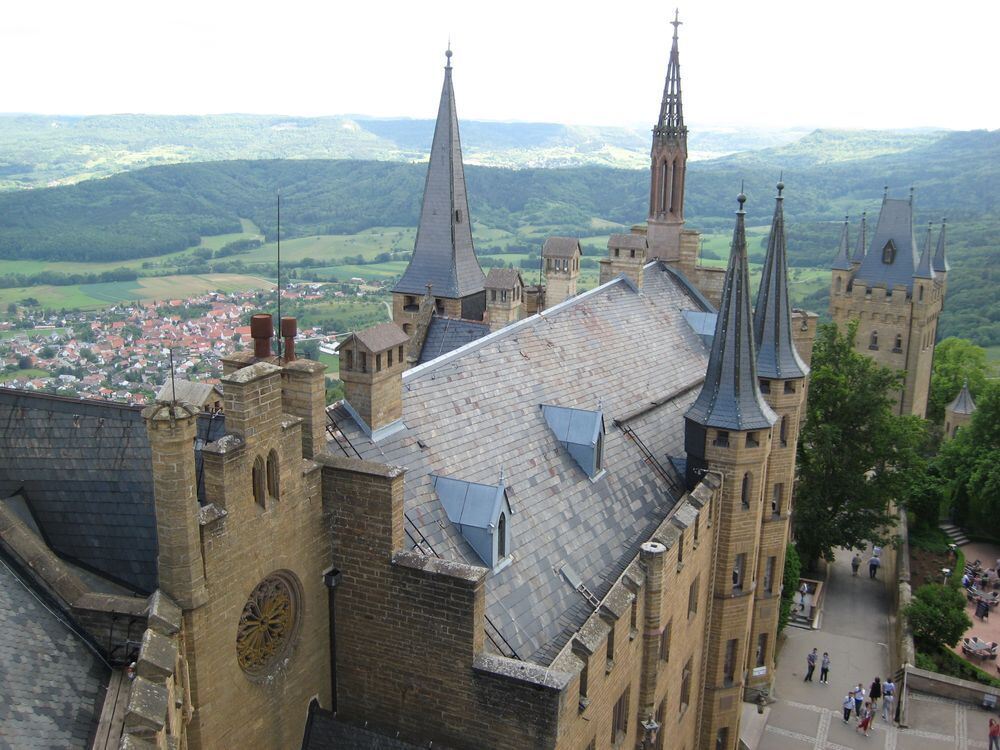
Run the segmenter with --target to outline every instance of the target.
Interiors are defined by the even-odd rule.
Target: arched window
[[[925,287],[921,286],[919,287],[918,300],[919,302],[923,302],[924,298],[924,288]]]
[[[870,336],[869,349],[874,350],[878,349],[878,331],[873,331]]]
[[[842,280],[839,276],[835,282],[835,293],[840,294],[842,290]]]
[[[266,466],[267,494],[273,499],[279,498],[279,478],[278,457],[276,451],[272,449],[268,455]]]
[[[660,163],[660,176],[659,185],[660,189],[659,202],[659,212],[662,213],[666,211],[667,202],[668,182],[669,177],[667,164],[665,161]]]
[[[750,473],[748,472],[744,474],[741,489],[741,502],[744,508],[749,508],[751,477]]]
[[[259,455],[255,460],[252,471],[252,485],[254,500],[260,507],[265,507],[266,490],[265,477],[265,462]]]
[[[681,205],[681,199],[683,167],[682,168],[681,163],[678,159],[672,166],[672,179],[670,199],[670,213],[680,213]]]
[[[779,437],[782,448],[783,447],[787,446],[787,415],[783,415],[781,418],[779,432]]]
[[[506,523],[505,514],[501,513],[499,517],[497,528],[497,561],[501,560],[507,555],[506,550],[507,546],[506,541]]]

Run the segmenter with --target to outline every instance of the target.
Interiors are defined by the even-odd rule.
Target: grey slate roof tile
[[[568,562],[597,597],[605,595],[676,502],[667,484],[646,462],[634,444],[612,422],[649,406],[651,399],[682,394],[628,422],[666,467],[668,453],[683,449],[683,414],[697,395],[690,386],[704,377],[708,355],[698,335],[686,323],[681,311],[697,305],[682,284],[658,262],[646,265],[642,294],[621,279],[580,295],[556,310],[521,321],[404,374],[403,417],[407,428],[375,445],[354,424],[341,406],[331,410],[344,432],[363,458],[406,466],[405,529],[416,538],[418,528],[438,555],[479,566],[479,557],[447,518],[431,483],[430,473],[483,484],[495,484],[502,464],[510,495],[512,564],[487,576],[487,615],[520,657],[548,665],[593,609],[557,570]],[[604,465],[608,472],[594,483],[582,473],[549,429],[539,406],[544,403],[594,410],[600,398],[607,423]]]
[[[565,258],[570,258],[582,254],[582,252],[578,238],[557,236],[553,236],[546,239],[543,246],[542,257]]]
[[[910,200],[884,198],[877,225],[867,253],[853,280],[864,284],[869,287],[881,286],[891,290],[894,286],[901,285],[912,291],[913,274],[917,267],[919,259],[912,226],[912,205]],[[883,263],[883,249],[890,240],[895,247],[896,251],[892,263]]]
[[[423,364],[486,335],[490,332],[488,324],[444,317],[435,315],[431,319],[418,364]]]
[[[4,560],[0,559],[0,667],[3,678],[3,699],[0,703],[0,746],[12,748],[88,748],[90,735],[96,725],[110,672],[84,642],[50,611],[52,604],[45,606],[17,578]]]

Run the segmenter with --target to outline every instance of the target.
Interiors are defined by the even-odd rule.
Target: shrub
[[[788,544],[786,548],[786,556],[784,565],[781,601],[779,616],[778,633],[782,631],[788,622],[794,602],[794,596],[799,586],[801,567],[801,562],[797,550],[794,545]]]
[[[903,610],[913,631],[914,637],[925,650],[932,651],[943,646],[953,647],[972,623],[965,611],[966,603],[964,593],[955,587],[938,584],[927,584],[916,590],[912,602]]]

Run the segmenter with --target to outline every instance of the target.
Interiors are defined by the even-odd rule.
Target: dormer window
[[[885,264],[893,264],[896,253],[896,249],[892,240],[890,239],[883,248],[882,255],[882,262]]]
[[[483,562],[491,569],[498,570],[510,563],[511,546],[510,517],[512,512],[502,476],[498,485],[485,485],[432,474],[431,479],[438,498],[448,517]]]
[[[592,411],[542,404],[543,415],[554,435],[580,467],[592,480],[598,479],[603,471],[603,442],[605,433],[602,410]]]
[[[501,511],[497,525],[497,559],[502,559],[507,556],[506,545],[506,515]]]

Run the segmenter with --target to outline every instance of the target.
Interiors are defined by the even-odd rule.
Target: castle
[[[913,228],[913,193],[906,199],[890,199],[886,188],[876,228],[869,242],[866,216],[862,217],[855,249],[851,254],[848,221],[844,222],[838,251],[832,266],[829,310],[831,317],[842,329],[852,320],[858,321],[855,348],[881,365],[904,372],[904,383],[897,396],[897,413],[924,417],[926,412],[938,322],[947,289],[946,224],[942,221],[935,246],[932,241],[932,227],[928,226],[922,250],[918,250]]]
[[[697,235],[682,226],[687,131],[682,121],[676,18],[667,81],[652,149],[648,225],[610,238],[598,288],[576,294],[580,249],[575,238],[549,238],[544,247],[546,287],[527,288],[517,272],[495,270],[484,278],[473,253],[449,57],[413,260],[394,291],[393,321],[350,335],[340,347],[345,399],[327,408],[322,364],[294,358],[294,320],[282,319],[283,356],[271,353],[272,318],[253,317],[254,351],[234,353],[224,363],[221,413],[170,399],[143,409],[0,391],[0,491],[1,611],[27,612],[66,653],[54,666],[43,657],[49,641],[30,638],[27,620],[7,617],[24,655],[7,674],[17,720],[3,723],[13,740],[46,731],[85,736],[91,704],[91,746],[133,748],[299,747],[682,748],[737,748],[742,707],[771,685],[798,439],[816,317],[789,309],[782,184],[778,185],[763,276],[755,296],[749,284],[743,194],[738,199],[728,268],[714,272],[697,265]],[[73,710],[55,718],[26,697],[41,678]]]

